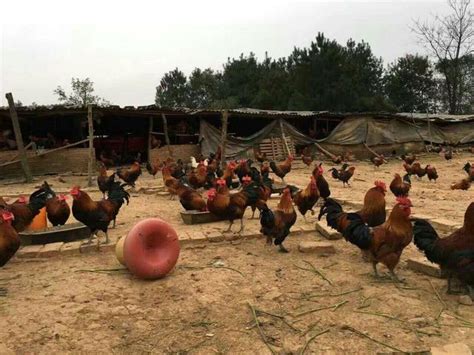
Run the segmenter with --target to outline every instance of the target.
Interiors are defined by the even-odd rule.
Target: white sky
[[[413,19],[430,19],[431,15],[445,13],[448,9],[445,1],[290,1],[151,1],[84,1],[76,2],[50,0],[34,1],[16,0],[13,5],[3,1],[0,35],[0,105],[6,105],[5,92],[12,92],[15,99],[27,103],[49,104],[58,102],[52,91],[59,85],[69,89],[71,77],[89,77],[94,81],[97,94],[118,105],[145,105],[154,103],[155,88],[164,73],[177,67],[189,74],[194,67],[221,69],[228,58],[252,51],[261,59],[266,51],[273,57],[287,56],[295,46],[307,47],[319,31],[343,44],[349,38],[368,41],[375,55],[383,57],[385,64],[406,53],[425,52],[409,28]]]

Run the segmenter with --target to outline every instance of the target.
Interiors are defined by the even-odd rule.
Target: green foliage
[[[106,100],[94,94],[94,83],[88,78],[82,80],[78,78],[71,78],[71,86],[72,92],[68,94],[65,91],[60,85],[53,92],[58,96],[58,100],[62,103],[66,105],[70,105],[77,106],[86,107],[90,104],[105,106],[110,105],[109,101]]]
[[[196,68],[191,74],[189,78],[188,87],[187,106],[191,108],[198,108],[209,107],[218,99],[218,95],[221,89],[222,83],[222,76],[220,73],[216,73],[210,68],[203,70]]]
[[[427,57],[416,55],[408,55],[397,59],[397,61],[389,66],[385,78],[385,88],[386,94],[390,102],[395,106],[397,110],[405,112],[425,112],[432,111],[435,107],[434,97],[435,97],[436,84],[433,75],[433,69]]]
[[[171,108],[178,107],[184,107],[188,103],[189,97],[189,92],[186,75],[177,68],[169,72],[164,75],[160,82],[160,85],[156,88],[156,92],[155,101],[157,106],[162,107],[167,107]]]

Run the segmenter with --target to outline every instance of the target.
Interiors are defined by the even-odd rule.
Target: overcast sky
[[[261,59],[266,51],[273,57],[287,56],[295,46],[308,46],[319,31],[341,43],[350,38],[368,41],[375,55],[381,56],[386,64],[407,53],[426,53],[409,29],[413,19],[429,19],[432,14],[447,13],[446,1],[324,1],[192,1],[100,1],[83,0],[79,2],[57,1],[17,1],[12,4],[2,4],[0,79],[1,105],[6,105],[5,92],[12,92],[15,99],[27,103],[49,104],[58,102],[52,91],[59,85],[69,89],[71,77],[89,77],[94,81],[97,94],[118,105],[144,105],[153,103],[156,86],[164,73],[177,67],[189,74],[194,67],[220,69],[227,58],[252,51]]]

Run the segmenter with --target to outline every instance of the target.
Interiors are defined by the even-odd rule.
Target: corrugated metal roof
[[[432,121],[447,122],[463,122],[467,121],[474,120],[474,114],[460,115],[455,115],[436,113],[438,114],[430,113],[396,113],[393,115],[406,118],[418,120],[422,120],[426,121],[428,120]]]

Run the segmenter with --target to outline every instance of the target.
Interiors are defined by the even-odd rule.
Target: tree
[[[461,112],[461,103],[466,100],[464,96],[466,92],[464,89],[469,83],[462,82],[466,75],[463,74],[465,58],[473,53],[474,45],[474,13],[470,7],[470,0],[448,0],[448,4],[451,10],[450,14],[444,17],[436,16],[433,23],[422,23],[419,21],[415,22],[414,31],[432,54],[438,61],[437,68],[443,76],[446,95],[446,99],[449,113],[454,114]]]
[[[178,107],[184,107],[188,103],[189,97],[189,88],[187,83],[187,79],[183,72],[176,68],[175,69],[165,74],[161,80],[160,85],[156,87],[156,92],[155,101],[157,106],[162,107],[167,107],[171,108]]]
[[[219,99],[220,86],[222,85],[222,76],[220,73],[216,73],[210,68],[203,70],[195,68],[189,77],[187,106],[191,108],[208,108],[212,106],[215,101]]]
[[[78,78],[71,78],[71,84],[72,92],[67,95],[65,91],[60,85],[53,91],[58,96],[58,100],[63,103],[67,105],[71,105],[75,106],[86,107],[90,104],[105,106],[110,105],[110,102],[94,94],[94,83],[88,78],[82,80]]]
[[[397,59],[397,61],[390,65],[385,76],[385,92],[390,102],[395,106],[397,110],[404,112],[427,112],[431,110],[435,107],[435,96],[436,84],[433,75],[433,68],[427,57],[416,55],[408,55]]]

